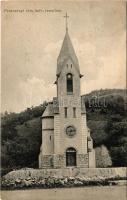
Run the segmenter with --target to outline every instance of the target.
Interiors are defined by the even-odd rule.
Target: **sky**
[[[54,1],[46,2],[42,1],[34,2],[21,1],[19,2],[2,2],[2,50],[1,61],[2,68],[1,70],[2,74],[1,78],[2,104],[1,109],[3,113],[6,109],[9,112],[19,112],[29,107],[41,104],[46,100],[51,100],[56,94],[56,85],[54,85],[56,78],[57,59],[65,34],[65,18],[63,17],[67,11],[70,19],[68,21],[69,34],[79,61],[81,74],[85,75],[81,80],[81,94],[85,94],[97,89],[116,88],[126,88],[126,14],[125,2],[100,2],[86,2],[80,1],[76,2],[72,1],[69,2],[65,1]]]

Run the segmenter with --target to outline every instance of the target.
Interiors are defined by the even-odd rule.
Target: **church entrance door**
[[[68,148],[66,152],[66,166],[76,166],[76,150],[73,148]]]

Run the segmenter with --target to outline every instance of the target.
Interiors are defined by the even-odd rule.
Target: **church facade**
[[[39,160],[39,168],[64,168],[69,167],[86,168],[95,167],[95,152],[93,148],[93,141],[90,135],[90,131],[87,126],[86,119],[86,112],[85,105],[80,95],[80,81],[82,77],[80,73],[79,63],[69,36],[68,29],[66,29],[65,37],[57,61],[56,83],[57,93],[57,97],[54,97],[52,102],[49,102],[42,116],[42,144],[40,149]]]

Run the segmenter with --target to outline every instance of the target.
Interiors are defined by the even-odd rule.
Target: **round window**
[[[74,126],[68,126],[66,129],[66,133],[69,137],[73,137],[76,133],[76,130]]]

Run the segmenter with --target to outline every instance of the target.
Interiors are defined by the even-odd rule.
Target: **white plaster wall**
[[[45,155],[49,155],[53,154],[54,150],[54,131],[52,130],[43,130],[42,146],[42,154]]]
[[[95,154],[95,150],[93,148],[91,152],[89,152],[89,168],[95,168],[96,166]]]
[[[43,118],[42,121],[42,130],[45,129],[54,129],[54,119],[52,118]]]
[[[82,136],[82,153],[85,154],[87,153],[87,137],[88,131],[86,121],[86,114],[82,114],[81,119],[82,134],[81,138]]]
[[[60,118],[59,114],[55,114],[57,115],[54,115],[54,154],[59,154],[60,152],[61,147],[62,149],[61,145],[60,130]]]

